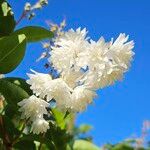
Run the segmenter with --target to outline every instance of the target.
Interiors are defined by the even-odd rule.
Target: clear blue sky
[[[124,32],[130,35],[130,39],[135,40],[135,56],[130,71],[126,73],[125,78],[123,82],[119,82],[112,86],[104,89],[98,92],[99,97],[95,100],[94,104],[88,107],[87,111],[79,115],[77,120],[77,124],[84,123],[89,123],[94,127],[91,133],[94,138],[95,143],[99,145],[108,142],[117,142],[134,134],[139,135],[141,130],[142,122],[147,119],[150,119],[150,48],[150,0],[51,0],[46,8],[42,11],[37,13],[37,16],[30,22],[26,20],[22,21],[18,28],[27,25],[39,25],[47,27],[45,20],[51,20],[57,23],[59,23],[65,16],[68,24],[66,28],[86,27],[89,31],[89,35],[95,40],[102,36],[104,36],[108,41],[112,37],[117,37],[120,32]],[[35,63],[35,61],[42,51],[40,43],[28,45],[25,58],[18,68],[9,75],[10,76],[25,77],[30,68],[43,72],[44,68],[39,63]],[[24,6],[25,0],[9,0],[13,7],[13,8],[17,20]],[[31,4],[36,1],[31,0]]]

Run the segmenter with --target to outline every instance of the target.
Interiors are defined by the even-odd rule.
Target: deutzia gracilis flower
[[[76,71],[72,69],[71,69],[69,70],[68,70],[64,72],[61,73],[61,77],[66,83],[70,88],[73,88],[77,86],[80,79],[83,75],[83,72],[79,71]]]
[[[21,108],[18,110],[22,112],[22,118],[29,119],[32,123],[32,128],[33,133],[37,134],[46,132],[49,128],[49,122],[44,119],[45,115],[49,116],[47,109],[51,106],[48,102],[55,101],[56,103],[56,107],[62,111],[81,112],[85,110],[89,104],[91,104],[96,95],[96,90],[111,85],[116,81],[122,79],[125,72],[129,69],[134,53],[132,50],[134,46],[133,40],[128,42],[128,37],[124,34],[120,34],[118,38],[114,41],[106,42],[102,36],[97,42],[87,37],[87,33],[86,29],[79,28],[76,30],[71,29],[66,32],[62,32],[58,36],[57,33],[54,39],[50,41],[50,50],[49,52],[50,56],[48,60],[55,72],[51,71],[51,75],[49,74],[39,73],[32,70],[33,74],[28,74],[29,78],[27,82],[35,95],[21,101],[18,104]]]
[[[49,101],[53,99],[55,99],[55,100],[57,104],[58,108],[63,109],[68,107],[67,105],[68,103],[71,99],[70,92],[72,89],[60,78],[56,79],[55,79],[48,83],[50,84],[48,85],[46,90],[47,96],[47,100]]]
[[[48,84],[52,79],[52,78],[49,74],[39,73],[35,71],[31,70],[34,74],[28,74],[28,75],[30,79],[26,80],[28,81],[26,82],[32,86],[30,87],[34,94],[36,94],[36,96],[41,96],[39,97],[44,98],[46,94],[44,93],[46,92],[44,92],[47,85],[45,84]]]
[[[86,75],[82,80],[86,82],[83,83],[90,85],[91,88],[93,84],[93,88],[102,88],[109,85],[113,84],[116,80],[121,80],[124,72],[126,72],[129,66],[132,59],[133,54],[135,54],[132,51],[133,45],[133,41],[126,43],[128,39],[128,35],[126,38],[125,34],[120,34],[116,41],[113,44],[112,42],[106,43],[104,39],[102,38],[99,39],[98,42],[91,41],[90,49],[89,50],[88,55],[85,55],[85,57],[83,53],[83,59],[87,61],[86,65],[87,64],[89,68],[88,74],[87,72]]]
[[[134,52],[132,50],[134,46],[134,42],[133,41],[127,42],[129,37],[130,36],[125,36],[125,34],[120,34],[119,36],[113,44],[113,41],[109,48],[110,50],[110,54],[113,59],[114,62],[124,68],[125,72],[128,68],[129,66],[130,68],[130,63],[134,54]]]
[[[83,61],[86,65],[87,66],[88,66],[90,70],[96,70],[94,69],[98,67],[100,68],[99,66],[104,64],[107,63],[107,55],[106,55],[108,51],[108,43],[105,43],[105,41],[103,37],[102,37],[96,42],[92,40],[90,40],[90,44],[88,49],[87,50],[87,51],[80,52],[82,53],[80,55],[83,57],[79,60],[82,61],[77,63],[83,64],[82,63]]]
[[[132,50],[134,46],[133,41],[128,42],[128,37],[124,34],[120,34],[118,38],[114,41],[106,42],[102,36],[97,42],[87,37],[87,33],[86,29],[79,28],[76,30],[72,29],[62,33],[61,35],[57,36],[53,39],[50,50],[50,56],[48,60],[54,69],[59,72],[55,79],[52,79],[51,75],[47,74],[40,73],[34,72],[34,74],[28,74],[30,79],[26,82],[31,85],[31,88],[36,95],[48,101],[55,100],[56,102],[56,107],[62,110],[69,110],[75,112],[80,112],[86,109],[86,108],[93,100],[96,95],[96,90],[111,85],[116,81],[122,79],[124,74],[128,69],[132,60],[134,54]],[[30,117],[31,112],[24,115]],[[29,109],[27,106],[24,110]]]
[[[84,86],[79,86],[74,89],[72,94],[71,97],[72,98],[71,101],[72,107],[71,105],[71,110],[75,112],[80,112],[86,109],[87,105],[91,103],[92,103],[93,99],[96,95],[97,94],[93,91],[89,89],[85,89],[87,88]]]
[[[114,43],[111,43],[110,47],[109,45],[109,50],[107,56],[111,65],[111,67],[107,66],[107,67],[111,68],[108,73],[103,75],[101,79],[102,87],[105,86],[111,85],[112,84],[117,80],[121,80],[123,76],[123,74],[127,71],[130,66],[130,62],[132,61],[132,58],[134,54],[132,50],[134,46],[134,45],[133,41],[127,42],[128,38],[129,37],[124,35],[126,34],[120,34],[119,36]]]
[[[46,107],[49,107],[49,103],[48,103],[45,101],[39,98],[38,98],[34,95],[32,95],[32,96],[26,99],[25,99],[18,103],[18,104],[21,108],[20,107],[19,111],[22,112],[22,119],[26,118],[27,119],[31,119],[29,120],[33,121],[37,118],[39,118],[43,117],[44,114],[48,114],[47,113]]]
[[[50,52],[51,56],[49,59],[50,62],[52,62],[53,66],[61,72],[62,71],[70,69],[72,66],[76,65],[76,61],[80,59],[80,53],[84,51],[88,48],[89,42],[88,44],[86,36],[87,32],[86,29],[81,30],[79,27],[75,32],[73,29],[72,29],[67,32],[65,32],[62,36],[58,37],[58,40],[57,37],[55,43],[54,41],[54,46],[52,46],[52,51]]]
[[[30,119],[30,120],[32,123],[32,130],[34,134],[37,134],[42,133],[47,131],[48,128],[49,130],[49,124],[43,117],[43,115],[48,113],[46,109],[46,107],[49,107],[49,103],[48,103],[45,101],[39,98],[38,98],[34,95],[33,95],[27,99],[25,99],[18,103],[18,104],[21,108],[18,110],[22,112],[22,119],[27,118],[25,119]]]
[[[41,118],[37,118],[32,124],[32,130],[34,134],[37,134],[46,132],[49,128],[49,124],[45,119]]]

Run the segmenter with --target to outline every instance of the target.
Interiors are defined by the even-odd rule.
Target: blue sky
[[[143,121],[150,119],[150,113],[149,109],[150,103],[150,49],[150,0],[49,0],[49,5],[40,12],[38,12],[36,17],[31,21],[23,20],[18,27],[19,28],[27,25],[40,25],[47,28],[45,21],[47,20],[51,20],[58,23],[65,17],[67,21],[67,29],[80,27],[86,27],[89,31],[89,36],[96,40],[101,36],[104,36],[108,41],[113,37],[117,37],[119,33],[124,32],[130,35],[130,39],[135,41],[135,50],[134,48],[135,56],[130,71],[126,73],[123,81],[117,83],[113,86],[98,91],[98,96],[92,105],[83,113],[79,114],[76,122],[77,124],[86,123],[93,125],[93,129],[90,133],[94,138],[94,142],[99,145],[109,142],[116,142],[134,135],[139,135],[140,133]],[[44,72],[44,69],[40,63],[35,63],[36,58],[39,57],[42,50],[40,42],[28,45],[25,58],[18,68],[7,76],[14,76],[26,78],[26,74],[30,68],[34,69],[38,71]],[[9,0],[15,13],[16,21],[21,13],[25,2],[28,2],[24,0],[17,1],[13,0]],[[34,4],[35,0],[32,0],[30,2]]]

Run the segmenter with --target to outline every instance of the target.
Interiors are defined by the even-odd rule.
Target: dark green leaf
[[[30,90],[30,85],[25,82],[27,81],[21,78],[12,77],[8,77],[4,79],[12,83],[13,83],[18,86],[25,90],[29,95],[32,95],[33,93],[31,89]]]
[[[6,80],[5,81],[5,77],[4,79],[0,79],[0,92],[5,98],[8,104],[9,104],[13,107],[17,107],[17,103],[22,100],[28,97],[29,97],[28,93],[20,87]]]
[[[17,107],[12,107],[12,105],[13,104],[9,103],[5,106],[5,115],[9,117],[9,118],[17,129],[19,130],[21,129],[23,124],[23,120],[20,119],[20,116],[22,114],[18,111]],[[18,86],[24,90],[30,95],[31,93],[29,92],[31,92],[28,84],[26,83],[24,79],[18,78],[4,78],[6,79],[2,79],[4,80],[12,83],[16,85],[17,86]]]
[[[24,34],[20,34],[22,35],[17,35],[6,37],[0,39],[0,74],[4,74],[9,72],[15,69],[20,63],[24,56],[26,47],[26,38]]]
[[[8,34],[12,33],[15,27],[15,24],[14,15],[12,11],[10,6],[6,0],[0,0],[0,37],[10,35]]]
[[[69,134],[68,134],[66,130],[62,130],[61,128],[54,125],[50,123],[50,131],[49,129],[45,135],[45,139],[47,139],[50,141],[47,143],[51,143],[51,147],[53,146],[54,148],[52,149],[56,150],[60,150],[58,149],[62,150],[66,150],[67,146],[68,143],[72,140],[72,136]]]
[[[23,140],[25,141],[20,141],[14,145],[15,150],[35,150],[36,148],[34,142],[29,140]]]
[[[29,27],[25,27],[18,30],[13,33],[13,35],[21,34],[25,34],[27,38],[27,41],[30,42],[36,42],[44,39],[51,38],[54,36],[53,32],[50,31],[44,28],[36,26],[27,26]]]

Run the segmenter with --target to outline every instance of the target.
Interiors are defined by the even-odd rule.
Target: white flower
[[[46,91],[47,95],[47,100],[49,101],[53,99],[55,99],[56,103],[58,108],[62,109],[66,108],[65,109],[68,107],[67,104],[71,99],[70,95],[70,91],[73,90],[62,80],[64,79],[59,78],[57,79],[55,79],[49,82],[49,86],[48,84]]]
[[[4,78],[5,76],[2,74],[0,74],[0,79]]]
[[[38,98],[34,95],[33,95],[27,99],[25,99],[18,103],[18,104],[21,108],[18,110],[22,112],[22,119],[27,118],[25,119],[30,119],[31,122],[32,120],[32,130],[34,134],[37,134],[42,133],[47,131],[48,128],[49,130],[49,124],[43,117],[44,114],[48,114],[47,109],[46,111],[46,107],[49,107],[49,103],[48,103],[45,101],[39,98]]]
[[[133,41],[127,42],[129,37],[130,36],[126,36],[126,35],[121,33],[114,43],[112,41],[112,43],[109,48],[110,52],[109,54],[112,58],[114,62],[124,68],[125,71],[129,69],[128,68],[130,67],[130,62],[132,61],[134,53],[132,50],[134,47],[134,43]]]
[[[92,40],[90,40],[89,48],[79,54],[83,57],[79,60],[82,61],[77,63],[82,64],[83,61],[85,65],[89,67],[90,70],[96,70],[94,69],[98,67],[100,68],[99,66],[104,64],[107,63],[108,59],[107,61],[107,57],[106,55],[108,51],[108,47],[109,43],[106,43],[103,37],[102,37],[96,42]]]
[[[46,132],[49,128],[49,124],[46,120],[42,118],[39,118],[35,120],[32,124],[32,130],[34,134],[37,134]]]
[[[96,95],[97,94],[93,91],[89,89],[88,89],[84,86],[80,86],[76,87],[73,91],[73,92],[71,96],[72,100],[71,98],[71,105],[70,107],[72,111],[76,112],[80,112],[86,109],[87,105],[91,103],[92,103],[93,99]]]
[[[34,95],[30,96],[29,98],[25,99],[18,103],[18,104],[21,108],[20,107],[19,111],[22,112],[22,116],[21,116],[24,120],[24,118],[29,119],[29,117],[31,121],[34,121],[36,117],[37,118],[43,117],[43,114],[47,114],[46,106],[47,107],[49,107],[49,103],[48,103],[45,101],[39,98],[38,98]]]
[[[87,71],[84,75],[82,79],[79,81],[84,84],[82,85],[84,85],[88,88],[95,90],[99,88],[100,88],[100,77],[98,73],[99,72],[93,71]]]
[[[61,73],[61,76],[60,76],[63,80],[69,87],[73,89],[73,88],[77,86],[80,79],[83,75],[83,72],[79,71],[75,71],[74,69],[69,69],[71,70],[66,70],[66,71]]]
[[[32,72],[35,74],[26,74],[28,75],[30,79],[26,80],[28,81],[26,82],[32,86],[30,87],[34,94],[36,94],[36,96],[41,96],[39,97],[44,98],[46,94],[45,91],[46,88],[49,83],[52,79],[52,78],[49,74],[39,73],[35,71],[32,70]]]
[[[120,69],[116,67],[117,68],[113,67],[110,71],[109,73],[108,71],[110,68],[107,69],[106,66],[103,66],[103,68],[101,68],[101,71],[96,71],[98,70],[92,71],[88,71],[87,73],[81,81],[89,88],[96,89],[94,90],[101,88],[103,88],[110,85],[115,84],[113,83],[117,80],[121,80],[123,76],[123,72],[124,73],[122,69],[120,67]]]
[[[112,84],[117,80],[121,80],[123,78],[123,74],[127,71],[130,66],[130,64],[133,58],[134,52],[132,50],[134,46],[134,42],[133,41],[127,42],[127,41],[129,37],[124,34],[120,34],[119,36],[114,43],[112,42],[109,48],[109,50],[107,55],[110,63],[112,67],[111,66],[111,70],[102,76],[101,82],[102,86],[101,87],[107,86]]]
[[[67,32],[66,32],[61,36],[57,39],[56,37],[56,43],[55,41],[53,48],[52,46],[52,51],[50,52],[51,56],[49,59],[50,62],[52,62],[53,66],[61,72],[62,71],[70,69],[72,66],[76,67],[76,62],[80,60],[80,53],[84,51],[88,48],[89,42],[88,44],[86,36],[87,32],[86,29],[81,30],[79,27],[75,32],[73,29],[72,29]]]
[[[102,88],[109,85],[113,84],[116,80],[121,80],[123,76],[123,73],[125,73],[129,67],[134,53],[132,51],[133,45],[133,41],[126,43],[128,39],[128,35],[126,38],[125,34],[120,34],[120,35],[114,43],[112,41],[108,43],[107,44],[103,38],[102,38],[97,42],[91,41],[88,57],[86,55],[84,59],[86,59],[89,70],[86,74],[82,81],[91,88]]]

